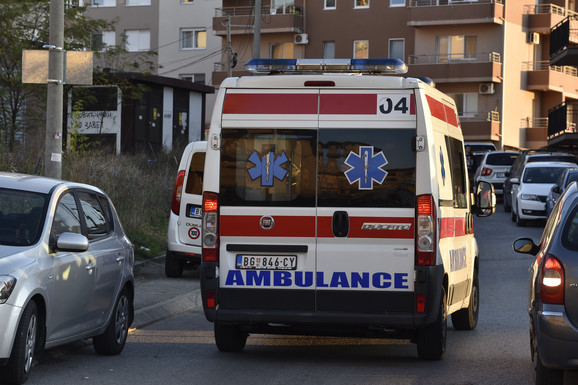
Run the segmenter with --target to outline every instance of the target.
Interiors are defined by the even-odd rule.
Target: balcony
[[[502,71],[501,54],[494,52],[476,54],[430,55],[410,55],[408,62],[409,69],[408,76],[425,76],[429,77],[437,83],[491,82],[496,83],[501,83],[502,79]]]
[[[550,32],[550,64],[555,65],[578,65],[578,14],[571,14],[552,28]]]
[[[261,7],[262,22],[261,25],[261,33],[302,33],[304,27],[303,8],[298,6],[292,6],[281,9],[276,9],[268,5]],[[227,22],[230,17],[230,34],[237,35],[253,34],[252,27],[254,23],[254,7],[248,6],[241,6],[237,7],[231,7],[217,8],[215,16],[213,19],[213,30],[217,36],[227,36]]]
[[[464,137],[465,140],[474,141],[499,141],[500,137],[500,117],[498,111],[492,111],[485,113],[480,113],[475,117],[460,117],[460,121]]]
[[[578,145],[578,132],[577,128],[578,116],[578,101],[572,101],[570,102],[564,102],[556,106],[549,110],[548,115],[547,140],[549,146],[568,147],[572,147]]]
[[[564,19],[564,8],[553,4],[538,4],[534,5],[524,5],[524,14],[528,16],[528,32],[537,32],[543,34],[550,34],[550,29]]]
[[[471,24],[478,24],[482,23],[489,24],[503,24],[504,16],[504,9],[503,0],[480,0],[476,1],[466,0],[411,0],[408,7],[409,13],[407,25],[415,27],[428,26]]]
[[[521,120],[520,129],[521,132],[525,132],[526,142],[526,147],[531,148],[540,148],[546,146],[547,144],[548,118],[528,118],[530,117]]]
[[[522,70],[527,72],[527,90],[532,91],[547,91],[562,92],[571,97],[578,98],[578,68],[570,66],[551,66],[548,61],[539,61],[535,62],[524,62]]]

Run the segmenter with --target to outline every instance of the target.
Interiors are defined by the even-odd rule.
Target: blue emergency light
[[[264,73],[281,72],[285,73],[298,72],[318,72],[365,73],[392,74],[406,74],[408,69],[406,64],[400,59],[386,59],[253,59],[246,63],[245,70],[255,73]]]

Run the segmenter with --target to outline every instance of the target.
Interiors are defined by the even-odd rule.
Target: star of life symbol
[[[445,187],[445,167],[445,163],[443,154],[441,146],[440,147],[440,154],[441,172],[443,184]]]
[[[387,172],[381,168],[389,163],[381,151],[374,155],[374,146],[360,146],[358,154],[350,152],[344,163],[352,168],[344,172],[350,184],[352,184],[359,180],[359,190],[372,190],[374,181],[380,184],[382,184],[387,174]]]
[[[248,160],[256,166],[249,169],[248,172],[252,180],[255,180],[261,176],[261,186],[266,186],[268,187],[273,186],[274,179],[283,180],[287,174],[287,170],[286,170],[280,166],[288,161],[288,159],[284,151],[280,155],[275,156],[274,152],[268,152],[261,157],[257,151],[255,151],[249,156]]]

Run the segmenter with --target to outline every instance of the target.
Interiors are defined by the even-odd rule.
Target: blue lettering
[[[370,277],[369,273],[366,272],[362,273],[353,272],[351,276],[351,287],[356,287],[369,288],[370,286]]]
[[[316,287],[328,287],[328,284],[324,283],[324,273],[322,272],[317,272],[316,277]]]
[[[248,270],[246,273],[246,286],[271,286],[270,271],[262,271]]]
[[[382,272],[380,273],[375,273],[372,278],[373,284],[374,287],[379,288],[383,288],[383,289],[391,287],[391,275],[387,273]]]
[[[408,274],[406,273],[396,273],[395,272],[394,277],[395,282],[394,287],[400,289],[407,289],[409,288],[407,284],[408,280]]]
[[[226,281],[225,285],[230,286],[235,285],[244,286],[243,275],[242,277],[241,271],[237,270],[229,270]]]
[[[295,285],[299,286],[300,287],[309,287],[313,286],[313,272],[309,271],[305,272],[300,271],[296,271],[294,281],[295,279]]]
[[[449,251],[450,255],[450,271],[456,271],[467,268],[466,248],[462,248],[458,249],[454,249]]]
[[[274,271],[274,286],[291,286],[292,284],[291,276],[291,272],[285,271]]]
[[[347,279],[346,273],[342,272],[335,272],[332,277],[331,284],[330,282],[330,287],[349,287],[349,283]]]

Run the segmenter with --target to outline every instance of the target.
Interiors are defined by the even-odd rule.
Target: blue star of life
[[[344,172],[350,184],[352,184],[359,180],[359,190],[369,190],[373,189],[373,181],[377,182],[378,184],[382,184],[387,174],[387,172],[381,168],[389,163],[381,151],[374,155],[374,146],[359,146],[359,154],[352,152],[350,152],[344,163],[352,168]]]
[[[287,170],[286,170],[280,166],[288,161],[288,159],[284,151],[280,154],[276,156],[273,152],[269,152],[260,157],[258,152],[254,151],[249,157],[248,160],[256,166],[249,169],[248,172],[252,180],[255,180],[261,176],[261,186],[266,186],[268,187],[273,186],[274,179],[283,180],[287,174]]]

